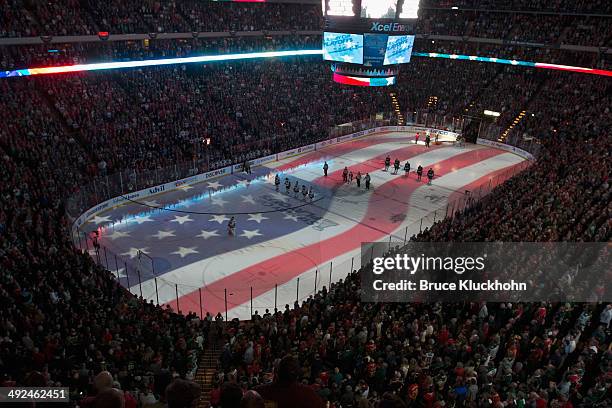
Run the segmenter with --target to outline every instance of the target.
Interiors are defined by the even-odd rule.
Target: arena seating
[[[94,35],[101,31],[106,31],[117,34],[130,33],[233,31],[252,31],[267,30],[271,31],[312,30],[320,30],[322,26],[321,8],[319,4],[284,4],[270,3],[266,4],[250,3],[229,4],[220,2],[187,0],[166,3],[149,0],[136,3],[113,0],[102,3],[90,0],[71,0],[67,3],[54,0],[45,2],[32,2],[20,0],[4,0],[0,5],[0,37],[13,37],[47,35]]]

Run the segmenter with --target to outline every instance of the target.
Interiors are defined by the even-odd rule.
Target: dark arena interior
[[[612,139],[612,3],[608,0],[154,0],[0,0],[0,407],[171,408],[545,408],[612,407],[612,268],[610,264]]]

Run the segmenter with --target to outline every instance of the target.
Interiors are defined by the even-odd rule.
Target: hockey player
[[[351,184],[353,180],[354,176],[353,177],[353,172],[351,171],[349,171],[348,179],[348,183]]]
[[[296,197],[297,197],[300,190],[298,181],[296,180],[293,190]]]
[[[387,156],[385,160],[384,167],[385,165],[385,170],[383,171],[388,171],[388,168],[389,170],[391,160],[389,156]]]
[[[231,218],[228,223],[228,235],[230,236],[234,236],[235,234],[236,226],[236,222],[235,217],[231,217]]]
[[[285,186],[287,194],[291,193],[290,192],[291,186],[291,184],[288,178],[285,178]]]
[[[276,174],[274,182],[276,191],[279,191],[279,187],[281,182],[280,178],[278,174]]]
[[[396,158],[394,162],[394,173],[392,174],[397,174],[400,168],[400,163],[399,159]]]
[[[303,198],[305,201],[308,193],[308,191],[306,185],[304,185],[306,184],[302,185],[302,189],[301,190],[303,197]]]
[[[415,144],[418,144],[419,138],[420,136],[418,132],[417,132],[415,136]]]
[[[324,176],[327,177],[328,173],[328,169],[329,167],[326,161],[323,166]]]
[[[431,185],[434,177],[434,172],[433,168],[430,168],[427,173],[428,183],[428,185]]]
[[[367,172],[364,180],[365,182],[365,187],[368,191],[370,187],[370,183],[371,179],[368,173]]]
[[[359,188],[361,184],[361,179],[362,177],[360,172],[358,172],[356,176],[356,181],[358,189]]]
[[[343,181],[345,184],[348,180],[348,169],[346,166],[343,171]]]
[[[420,165],[419,165],[416,172],[417,172],[417,181],[421,181],[423,171],[423,167]]]
[[[311,201],[314,199],[314,191],[312,187],[313,186],[311,186],[308,193],[308,196]]]
[[[429,134],[428,133],[425,139],[425,145],[428,149],[430,146],[430,144],[431,138]]]
[[[405,176],[407,177],[409,176],[410,168],[410,163],[407,161],[404,166]]]

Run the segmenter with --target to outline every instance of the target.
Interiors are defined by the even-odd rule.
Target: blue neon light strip
[[[420,57],[437,58],[449,59],[464,60],[495,63],[513,65],[517,66],[536,67],[536,63],[534,62],[515,60],[504,59],[491,57],[486,57],[463,55],[450,54],[436,53],[429,53],[415,52],[411,55]]]

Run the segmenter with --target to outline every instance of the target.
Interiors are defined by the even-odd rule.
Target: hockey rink
[[[88,234],[97,229],[103,253],[94,254],[131,292],[185,313],[227,313],[229,318],[248,319],[255,310],[262,314],[276,305],[279,309],[305,299],[321,288],[341,279],[360,266],[361,243],[378,241],[402,243],[420,230],[464,207],[469,198],[476,199],[528,164],[524,159],[515,154],[489,147],[474,145],[459,147],[449,144],[427,147],[414,141],[414,133],[390,132],[371,135],[355,141],[332,145],[304,155],[253,168],[250,175],[239,173],[161,193],[143,201],[133,201],[92,218],[82,227]],[[312,200],[285,190],[283,183],[276,192],[273,178],[277,173],[284,179],[314,187],[315,196]],[[346,165],[354,173],[370,174],[372,184],[370,189],[342,182],[342,171]],[[414,172],[419,164],[424,167],[424,175],[430,167],[436,172],[432,185],[428,185],[425,177],[419,182]],[[401,168],[397,175],[383,170],[386,155],[401,161]],[[236,220],[236,235],[229,237],[227,225],[233,215]],[[407,177],[402,167],[408,159],[412,171]],[[329,176],[324,178],[322,167],[326,160],[329,166]]]

